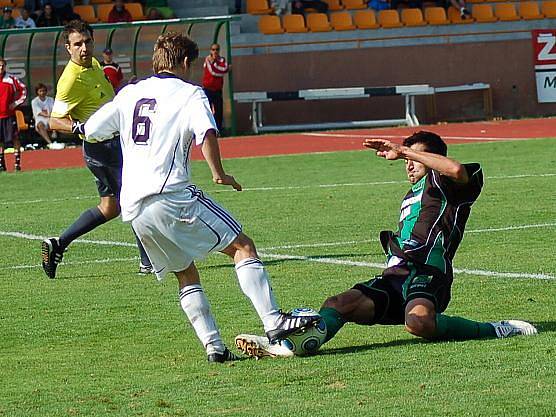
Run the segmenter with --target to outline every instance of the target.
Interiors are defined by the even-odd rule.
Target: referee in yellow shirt
[[[54,106],[49,121],[50,127],[54,130],[78,134],[81,139],[85,139],[83,127],[88,118],[104,104],[114,98],[114,91],[97,60],[93,57],[94,43],[92,28],[86,22],[75,20],[66,25],[62,34],[70,59],[58,81]],[[42,266],[49,278],[55,278],[57,265],[61,262],[64,251],[72,241],[108,221],[118,216],[120,212],[119,197],[121,187],[122,153],[118,136],[110,141],[95,143],[83,141],[83,152],[86,165],[95,177],[100,198],[99,205],[87,210],[57,238],[45,239],[42,243]],[[141,257],[140,272],[147,273],[152,271],[151,264],[137,236],[136,237]]]

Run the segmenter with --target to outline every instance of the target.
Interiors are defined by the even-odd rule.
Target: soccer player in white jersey
[[[273,296],[265,267],[258,257],[253,241],[241,231],[242,227],[230,214],[190,182],[190,151],[193,146],[201,146],[202,152],[211,170],[214,182],[241,191],[241,185],[223,170],[216,134],[216,126],[206,96],[201,88],[187,82],[190,64],[199,56],[197,44],[182,33],[167,33],[159,37],[155,44],[153,58],[154,75],[137,83],[124,87],[114,99],[96,112],[85,125],[86,138],[103,141],[112,137],[115,132],[120,132],[124,163],[121,196],[122,219],[132,224],[148,254],[158,279],[162,279],[168,272],[174,272],[178,279],[180,304],[205,348],[209,362],[221,362],[238,359],[224,344],[211,312],[208,300],[204,293],[194,261],[202,258],[212,251],[219,251],[230,256],[235,261],[235,269],[242,291],[250,299],[263,323],[268,339],[274,342],[316,321],[318,317],[295,317],[281,312]]]

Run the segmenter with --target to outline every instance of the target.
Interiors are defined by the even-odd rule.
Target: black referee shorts
[[[83,144],[83,152],[86,165],[95,177],[98,191],[100,197],[106,197],[111,196],[119,198],[122,182],[122,166],[123,162],[122,153],[119,136],[111,140],[97,143],[90,143],[85,141]]]

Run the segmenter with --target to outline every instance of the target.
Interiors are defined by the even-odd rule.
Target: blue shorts
[[[122,182],[122,170],[123,160],[119,136],[111,140],[103,142],[95,143],[83,142],[83,152],[86,165],[95,177],[98,191],[100,197],[106,197],[110,196],[119,198]]]

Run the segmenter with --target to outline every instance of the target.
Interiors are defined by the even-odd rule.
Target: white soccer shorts
[[[189,185],[183,192],[162,194],[147,197],[143,202],[140,213],[132,222],[133,228],[139,237],[153,265],[154,272],[159,280],[163,279],[168,272],[178,272],[188,268],[193,261],[205,258],[210,252],[223,250],[233,242],[242,230],[241,224],[234,219],[232,215],[193,185]]]

